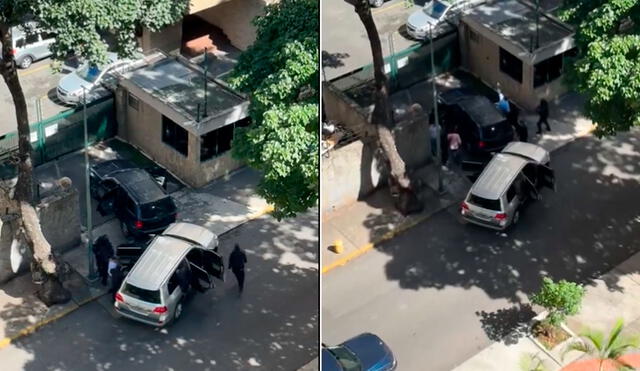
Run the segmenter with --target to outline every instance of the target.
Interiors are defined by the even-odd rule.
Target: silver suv
[[[50,32],[40,29],[36,22],[29,22],[23,25],[11,27],[12,39],[12,52],[17,66],[24,69],[28,68],[35,61],[49,57],[51,55],[50,46],[55,40],[55,36]]]
[[[472,186],[461,206],[461,214],[463,219],[469,222],[486,227],[499,230],[503,230],[519,221],[521,208],[528,199],[540,200],[541,187],[547,187],[555,190],[555,178],[554,171],[549,167],[550,157],[549,152],[539,146],[530,143],[518,142],[510,142],[500,153],[495,155]]]
[[[195,288],[201,291],[213,287],[213,277],[224,280],[224,264],[222,256],[218,252],[218,240],[216,235],[207,229],[190,223],[173,223],[162,234],[155,237],[145,249],[127,246],[119,246],[117,254],[122,262],[131,263],[139,257],[125,278],[115,297],[114,309],[122,316],[154,326],[161,327],[179,318],[182,313],[184,299],[187,292]]]

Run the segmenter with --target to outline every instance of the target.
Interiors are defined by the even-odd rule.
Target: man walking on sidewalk
[[[245,253],[236,242],[234,249],[231,254],[229,260],[229,269],[231,269],[235,276],[238,282],[239,289],[239,293],[242,294],[243,290],[244,282],[244,267],[247,262],[247,258]]]
[[[550,126],[548,122],[549,110],[548,102],[544,99],[542,99],[539,106],[538,106],[536,110],[539,115],[539,119],[537,123],[537,134],[542,134],[542,123],[546,124],[547,131],[551,131]]]

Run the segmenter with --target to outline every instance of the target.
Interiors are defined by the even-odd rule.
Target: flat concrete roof
[[[493,31],[504,39],[526,51],[541,49],[572,36],[574,32],[569,26],[545,13],[544,9],[540,7],[538,23],[539,46],[535,48],[536,38],[536,16],[535,5],[515,0],[511,0],[486,4],[472,9],[464,16],[462,20],[472,20]]]
[[[199,108],[201,121],[204,110],[204,72],[189,66],[173,57],[167,57],[155,63],[149,64],[123,74],[123,78],[137,86],[144,91],[166,103],[189,120],[197,120]],[[245,103],[247,100],[219,82],[207,78],[207,117],[217,116]]]

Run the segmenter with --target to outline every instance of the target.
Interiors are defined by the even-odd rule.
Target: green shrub
[[[542,286],[539,292],[535,294],[530,298],[532,303],[542,306],[547,309],[549,313],[545,321],[553,326],[557,326],[569,315],[573,315],[579,312],[583,296],[585,291],[582,285],[575,283],[562,280],[556,283],[551,278],[543,278]]]

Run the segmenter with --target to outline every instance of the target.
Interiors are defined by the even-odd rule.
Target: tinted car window
[[[130,284],[126,283],[122,291],[127,295],[146,302],[153,303],[160,303],[160,292],[157,290],[153,291],[140,288]]]
[[[491,210],[500,211],[501,209],[500,201],[496,199],[496,200],[487,199],[471,194],[468,201],[472,204],[483,208]]]
[[[482,127],[482,134],[484,139],[490,139],[504,136],[509,134],[511,130],[510,124],[506,120],[501,122],[494,125],[486,126]]]
[[[343,368],[343,370],[348,371],[360,371],[362,366],[360,362],[356,356],[349,350],[346,347],[340,346],[336,347],[327,348],[327,349]]]
[[[509,188],[507,192],[507,201],[510,202],[512,201],[516,194],[516,189],[514,184],[512,184]]]
[[[141,205],[141,218],[152,218],[158,216],[163,216],[175,214],[176,210],[176,207],[173,201],[170,197],[166,197],[166,198],[153,202]]]

